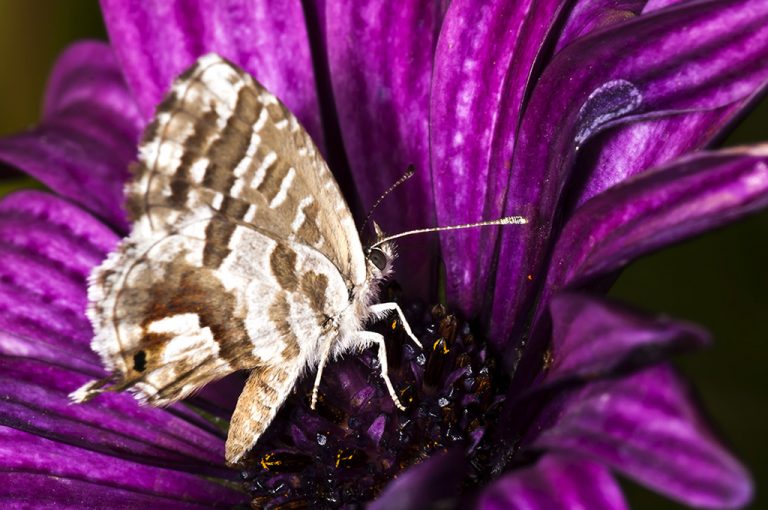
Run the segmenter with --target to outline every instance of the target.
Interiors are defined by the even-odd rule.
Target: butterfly
[[[311,407],[315,405],[325,363],[341,354],[377,344],[381,375],[396,406],[402,408],[388,375],[384,337],[363,328],[366,321],[394,313],[410,339],[421,347],[397,303],[375,303],[380,283],[391,274],[395,250],[376,226],[377,242],[364,250],[351,213],[330,170],[312,140],[289,110],[245,71],[215,54],[204,55],[175,81],[143,135],[132,179],[126,189],[128,211],[133,221],[131,232],[90,276],[87,313],[95,332],[92,346],[112,375],[105,379],[88,383],[70,395],[75,402],[84,402],[105,391],[131,391],[141,402],[163,406],[182,399],[210,382],[242,369],[250,372],[232,417],[225,448],[226,461],[235,464],[255,444],[304,372],[317,367]]]

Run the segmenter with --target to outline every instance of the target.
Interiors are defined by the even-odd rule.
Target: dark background
[[[768,300],[768,216],[766,212],[729,227],[666,250],[637,262],[623,274],[612,291],[612,296],[651,311],[660,312],[702,324],[712,331],[716,340],[713,348],[678,359],[678,364],[694,384],[705,407],[725,440],[752,471],[758,489],[757,498],[751,508],[768,507],[768,495],[761,490],[768,486],[768,380],[768,323],[766,319]],[[93,0],[62,1],[58,0],[0,0],[0,135],[15,132],[33,124],[38,117],[47,75],[58,53],[71,42],[83,38],[106,38],[97,2]],[[768,140],[768,101],[763,101],[729,138],[726,144],[733,145]],[[674,509],[682,507],[627,482],[627,491],[631,506],[636,509]]]

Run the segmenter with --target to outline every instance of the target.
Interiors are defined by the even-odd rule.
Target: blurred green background
[[[611,292],[612,296],[648,310],[665,313],[704,325],[713,332],[717,342],[710,349],[679,359],[679,365],[695,385],[705,406],[727,443],[751,469],[758,488],[757,500],[751,508],[768,508],[768,496],[762,489],[768,487],[768,294],[768,216],[766,212],[720,231],[712,233],[641,260],[626,271]],[[33,124],[38,117],[47,75],[58,53],[71,42],[83,38],[106,39],[97,0],[0,0],[0,60],[2,67],[0,82],[0,135],[15,132]],[[726,142],[731,145],[768,140],[768,101],[763,101]],[[682,507],[628,483],[627,490],[632,509],[674,509]]]

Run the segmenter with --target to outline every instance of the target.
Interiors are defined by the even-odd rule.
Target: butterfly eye
[[[385,254],[381,250],[374,248],[369,252],[368,258],[379,270],[383,270],[387,263],[387,258]]]

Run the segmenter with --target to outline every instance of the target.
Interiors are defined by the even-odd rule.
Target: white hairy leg
[[[369,344],[378,344],[378,357],[381,369],[381,376],[385,383],[391,398],[398,409],[404,411],[407,409],[400,402],[397,396],[393,385],[388,375],[388,366],[385,339],[381,334],[367,331],[360,331],[355,334],[356,339],[361,343]]]
[[[369,307],[369,311],[377,316],[381,316],[390,311],[396,311],[402,323],[404,330],[411,339],[419,348],[423,348],[422,345],[412,332],[410,326],[398,304],[394,302],[389,302],[387,303],[381,303],[372,305]]]
[[[321,381],[323,370],[330,356],[330,354],[333,343],[329,341],[326,344],[322,353],[320,361],[318,365],[317,372],[312,391],[311,404],[311,409],[315,411],[318,396],[319,386]]]

